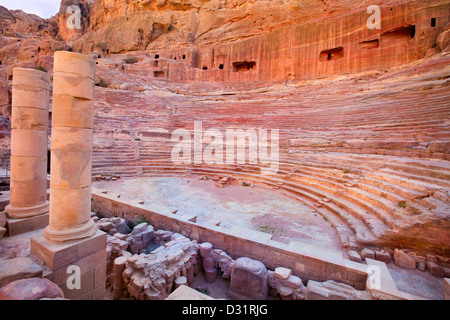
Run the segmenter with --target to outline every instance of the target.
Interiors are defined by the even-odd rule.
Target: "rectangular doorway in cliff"
[[[254,61],[243,61],[241,62],[233,62],[233,71],[236,72],[248,71],[253,70],[256,66],[256,62]]]
[[[405,26],[388,31],[381,34],[381,43],[384,45],[388,45],[400,43],[414,38],[415,37],[416,29],[415,25],[407,25],[409,26]]]
[[[163,71],[154,71],[153,74],[154,77],[157,78],[165,78],[165,72]]]
[[[338,60],[344,57],[344,48],[342,47],[339,47],[335,48],[322,51],[320,54],[320,61],[325,61]]]
[[[434,27],[432,28],[436,27],[436,18],[431,18],[431,27]]]

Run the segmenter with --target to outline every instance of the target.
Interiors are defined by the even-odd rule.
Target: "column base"
[[[96,231],[92,237],[63,243],[57,243],[47,240],[43,231],[34,235],[30,239],[30,253],[46,264],[50,272],[43,276],[53,282],[60,287],[64,294],[64,298],[74,300],[100,300],[104,299],[105,293],[106,271],[106,260],[107,234],[99,230],[94,230]],[[69,271],[68,266],[78,266],[80,269],[79,277],[80,283],[80,288],[73,288],[66,285],[69,283],[73,284],[75,275],[74,271]]]
[[[19,219],[9,219],[11,218],[6,219],[6,226],[7,232],[6,236],[11,237],[21,234],[41,229],[45,228],[49,223],[49,213],[44,214],[32,217]]]
[[[63,242],[91,237],[96,234],[97,228],[95,224],[91,218],[89,221],[81,225],[64,228],[56,229],[51,227],[50,225],[46,227],[44,231],[45,237],[48,240],[56,242]]]
[[[21,219],[33,217],[40,215],[45,214],[49,212],[49,200],[34,206],[24,207],[15,207],[10,204],[6,206],[5,211],[4,211],[8,218],[15,219]]]

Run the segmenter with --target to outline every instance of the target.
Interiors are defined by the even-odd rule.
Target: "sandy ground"
[[[311,245],[329,249],[335,252],[342,252],[340,242],[332,226],[326,221],[314,210],[295,200],[275,192],[257,186],[253,188],[230,184],[222,188],[215,187],[216,182],[209,180],[200,180],[196,177],[189,178],[175,177],[134,177],[132,178],[123,178],[116,181],[101,181],[92,183],[96,187],[119,193],[122,199],[128,199],[145,200],[144,205],[155,204],[167,207],[181,215],[193,214],[197,215],[197,222],[201,223],[209,219],[219,220],[221,227],[230,227],[234,224],[273,234],[277,240],[286,242],[292,239]]]

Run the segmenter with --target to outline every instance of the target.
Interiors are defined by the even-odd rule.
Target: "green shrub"
[[[398,206],[402,208],[406,208],[407,204],[408,205],[407,201],[399,201],[398,204]]]
[[[38,65],[36,69],[43,72],[47,72],[47,71],[44,67],[40,65],[39,67]]]

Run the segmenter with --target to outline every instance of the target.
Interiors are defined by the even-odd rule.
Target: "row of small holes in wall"
[[[184,54],[182,57],[183,60],[187,58],[186,57]],[[172,58],[175,60],[177,60],[177,57]]]
[[[220,70],[223,70],[224,69],[224,65],[222,64],[220,64],[219,67]],[[208,67],[207,66],[203,66],[202,69],[203,70],[208,70]]]
[[[382,39],[391,40],[408,37],[414,38],[416,33],[415,26],[412,25],[383,33],[381,36]],[[320,61],[328,61],[341,59],[344,55],[344,47],[339,47],[333,49],[325,50],[320,53]],[[365,50],[371,49],[378,48],[380,41],[377,39],[373,40],[360,42],[360,49]],[[436,27],[436,18],[431,18],[431,27]]]

